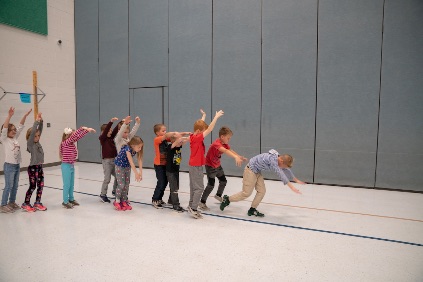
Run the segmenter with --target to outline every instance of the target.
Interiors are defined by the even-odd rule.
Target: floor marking
[[[261,221],[257,221],[248,219],[240,218],[229,216],[206,213],[201,213],[203,214],[216,217],[241,221],[254,223],[282,227],[310,231],[330,234],[354,237],[366,239],[383,241],[393,243],[403,244],[421,247],[423,247],[423,244],[390,239],[368,236],[348,233],[340,232],[325,230],[303,227],[283,224]],[[84,192],[73,191],[75,193],[92,196],[99,197],[98,195]],[[142,202],[134,201],[129,201],[132,203],[136,203],[138,204],[152,206],[152,204]],[[64,190],[61,188],[54,187],[48,186],[44,186],[45,188],[49,188],[57,190]],[[167,208],[170,209],[172,208]]]

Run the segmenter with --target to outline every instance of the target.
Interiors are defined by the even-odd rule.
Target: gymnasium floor
[[[138,183],[132,180],[129,195],[133,207],[132,211],[116,212],[111,204],[102,203],[98,197],[103,175],[101,164],[78,163],[76,167],[75,186],[75,197],[82,205],[71,210],[62,209],[62,184],[60,166],[45,168],[45,186],[42,203],[49,208],[46,212],[29,213],[18,211],[12,214],[0,214],[0,281],[199,281],[423,281],[423,194],[318,185],[297,185],[304,195],[297,195],[277,181],[266,181],[267,193],[258,210],[266,214],[265,218],[253,218],[246,215],[251,201],[233,203],[221,212],[217,201],[211,196],[207,202],[212,211],[204,213],[204,219],[194,219],[187,213],[180,214],[168,209],[157,210],[150,205],[155,183],[154,170],[144,169],[142,182]],[[183,207],[187,206],[189,195],[188,174],[181,173],[180,199]],[[26,172],[21,172],[17,203],[22,204],[28,183]],[[232,194],[241,190],[241,178],[230,177],[225,193]],[[0,176],[0,187],[4,188],[4,176]],[[111,197],[111,184],[108,192]],[[168,188],[164,198],[168,197]]]

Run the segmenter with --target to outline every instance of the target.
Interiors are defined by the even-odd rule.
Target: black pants
[[[44,176],[43,169],[42,165],[32,165],[34,166],[29,166],[27,170],[28,171],[29,181],[29,188],[26,193],[25,202],[26,204],[30,204],[30,200],[33,193],[37,186],[38,186],[37,191],[36,202],[40,202],[43,190],[44,184]]]
[[[227,181],[222,167],[220,166],[216,168],[211,167],[206,165],[205,167],[206,169],[206,173],[208,178],[208,182],[206,187],[202,195],[201,200],[202,203],[206,203],[207,199],[214,188],[215,182],[215,178],[217,177],[219,181],[219,184],[218,189],[216,195],[221,197],[223,193],[227,183]]]

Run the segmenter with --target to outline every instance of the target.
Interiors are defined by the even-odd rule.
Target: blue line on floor
[[[355,234],[339,232],[310,228],[281,224],[268,222],[251,220],[249,219],[238,218],[229,216],[221,215],[206,213],[201,213],[203,214],[216,217],[229,219],[248,222],[260,224],[276,226],[281,227],[290,228],[308,231],[318,232],[339,235],[367,239],[383,241],[387,242],[403,244],[421,247],[423,247],[423,244],[416,243],[396,240],[375,237]],[[76,193],[92,196],[98,197],[99,195],[89,193],[74,191]],[[131,201],[131,203],[135,203],[145,205],[151,206],[153,204],[143,203],[144,202]],[[45,187],[58,190],[63,190],[62,188],[58,188],[49,186],[43,186]]]

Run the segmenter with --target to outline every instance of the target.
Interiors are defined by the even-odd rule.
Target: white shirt
[[[20,146],[18,140],[18,138],[20,134],[24,127],[24,125],[20,124],[15,128],[17,129],[15,137],[11,138],[10,139],[7,135],[8,128],[3,128],[1,132],[0,139],[0,140],[5,151],[5,161],[6,163],[15,164],[20,164],[22,159],[21,158],[21,153]]]

